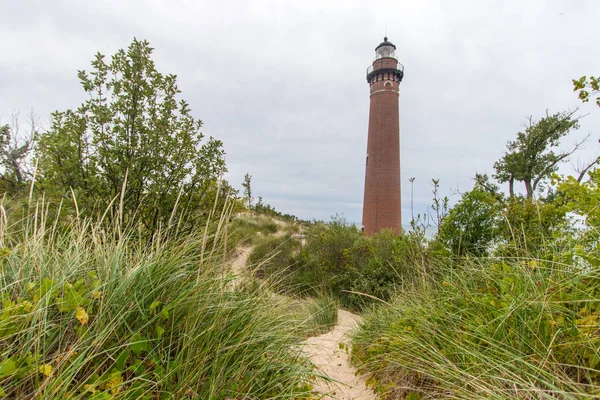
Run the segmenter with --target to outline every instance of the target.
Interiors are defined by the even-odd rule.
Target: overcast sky
[[[195,116],[204,122],[203,132],[222,140],[227,154],[228,180],[239,189],[246,171],[253,176],[253,192],[278,209],[306,219],[326,219],[339,212],[351,222],[361,222],[369,99],[365,72],[386,32],[406,70],[400,93],[401,160],[403,217],[406,224],[410,218],[410,177],[414,177],[415,212],[422,212],[431,201],[431,178],[440,179],[442,195],[471,189],[475,173],[493,173],[493,164],[504,152],[506,143],[522,129],[526,116],[542,117],[546,109],[555,112],[579,106],[582,114],[591,113],[581,121],[581,129],[565,140],[565,146],[589,133],[592,139],[571,163],[590,159],[600,151],[600,109],[590,104],[581,106],[572,88],[571,79],[600,73],[598,42],[600,35],[600,0],[440,1],[337,1],[121,0],[90,1],[0,0],[0,35],[3,50],[0,59],[0,116],[4,121],[14,111],[34,109],[47,123],[51,111],[77,107],[86,99],[77,79],[77,69],[88,69],[96,51],[109,55],[129,44],[133,37],[149,40],[160,72],[177,74],[182,98],[189,102]],[[573,170],[568,163],[563,170],[567,174]]]

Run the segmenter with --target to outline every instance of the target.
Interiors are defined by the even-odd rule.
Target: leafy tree
[[[250,174],[246,173],[244,177],[244,181],[243,181],[242,185],[244,189],[244,195],[247,200],[248,206],[249,209],[252,210],[252,199],[253,201],[251,186],[251,180],[252,176]]]
[[[78,76],[88,99],[75,110],[58,111],[52,114],[52,127],[41,136],[37,152],[42,188],[51,194],[68,195],[73,190],[81,213],[109,209],[109,217],[119,218],[126,223],[141,223],[150,233],[169,223],[176,210],[181,213],[180,219],[193,226],[197,218],[207,218],[207,205],[212,203],[219,188],[218,179],[225,169],[224,154],[221,142],[212,138],[205,140],[200,130],[202,122],[193,117],[188,103],[177,98],[180,92],[174,75],[165,75],[157,71],[151,56],[153,51],[148,42],[135,39],[126,50],[118,50],[108,62],[100,52],[93,59],[91,72],[79,71]]]
[[[498,232],[498,226],[501,219],[502,197],[497,186],[489,182],[487,175],[477,175],[475,184],[472,190],[463,194],[460,201],[453,207],[443,219],[439,229],[438,239],[454,254],[459,255],[469,254],[476,256],[486,255]]]
[[[502,245],[496,250],[496,255],[513,257],[517,256],[528,257],[551,257],[555,253],[559,253],[559,247],[567,243],[570,236],[570,227],[568,223],[565,207],[551,197],[542,199],[525,198],[518,196],[511,197],[502,210],[502,220],[499,225],[498,240]]]
[[[580,98],[582,102],[588,102],[591,97],[596,96],[596,103],[600,108],[600,77],[589,76],[591,77],[587,78],[587,76],[583,76],[578,79],[572,81],[574,86],[574,91],[579,91],[578,97]]]
[[[569,211],[574,212],[584,217],[587,225],[595,229],[597,235],[597,230],[600,229],[600,167],[589,172],[590,179],[583,183],[571,176],[559,182],[558,188],[560,196],[567,206]]]
[[[507,151],[503,157],[493,165],[496,170],[495,178],[502,183],[508,181],[510,196],[514,196],[514,182],[519,181],[524,183],[526,190],[527,197],[531,198],[540,184],[556,171],[560,162],[564,161],[578,149],[585,139],[577,144],[571,150],[556,153],[553,149],[559,146],[561,138],[565,136],[572,130],[579,129],[578,118],[574,117],[576,110],[572,112],[561,112],[549,115],[536,122],[530,116],[524,132],[518,132],[516,140],[507,142]]]

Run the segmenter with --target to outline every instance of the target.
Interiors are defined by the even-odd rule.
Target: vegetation
[[[418,265],[413,258],[428,257],[428,252],[421,247],[422,243],[420,238],[414,235],[396,236],[390,231],[384,231],[370,238],[363,236],[359,229],[340,218],[336,218],[327,225],[321,223],[313,224],[306,233],[306,244],[300,248],[297,241],[287,238],[269,241],[257,246],[250,259],[252,263],[258,264],[257,273],[262,277],[270,277],[276,281],[276,286],[282,293],[317,296],[321,293],[330,293],[343,306],[357,311],[374,302],[389,300],[396,291],[412,283],[419,273],[414,268]]]
[[[0,334],[0,393],[11,398],[34,398],[41,399],[72,398],[91,399],[136,398],[301,398],[308,395],[311,367],[294,346],[306,329],[294,318],[290,318],[287,305],[273,303],[263,290],[226,290],[227,278],[219,278],[221,269],[219,252],[204,246],[214,240],[196,233],[177,240],[156,240],[150,248],[127,232],[106,231],[101,225],[82,220],[75,220],[66,231],[43,229],[42,213],[31,215],[31,229],[25,232],[5,226],[0,231],[2,254]]]
[[[370,309],[363,324],[353,337],[353,358],[363,371],[371,374],[370,382],[385,399],[417,399],[440,398],[465,399],[578,399],[600,397],[599,309],[600,305],[599,197],[600,175],[596,159],[577,177],[552,175],[552,188],[545,197],[536,187],[568,154],[556,154],[549,150],[575,123],[568,115],[556,114],[530,126],[508,145],[509,151],[496,165],[498,180],[510,182],[509,196],[505,197],[487,177],[478,175],[473,189],[463,194],[460,201],[442,218],[437,235],[426,244],[431,257],[422,265],[430,268],[412,268],[419,278],[395,293],[389,304]],[[513,191],[512,180],[525,181],[526,196],[520,196]],[[528,145],[533,143],[545,150],[541,153]]]
[[[292,223],[299,221],[300,222],[296,216],[291,214],[279,212],[272,206],[264,202],[262,197],[259,196],[256,204],[254,205],[253,210],[258,214],[273,217],[287,222]],[[297,225],[287,225],[293,227],[297,227]]]
[[[369,238],[341,217],[325,223],[300,224],[294,216],[282,214],[259,198],[254,205],[250,174],[245,174],[241,199],[223,178],[226,168],[222,143],[199,132],[203,122],[193,117],[189,104],[180,99],[176,76],[157,72],[149,43],[135,39],[126,50],[119,50],[109,59],[97,53],[90,72],[77,73],[87,98],[77,109],[53,112],[51,128],[42,132],[31,116],[29,132],[19,134],[18,118],[0,128],[0,188],[5,195],[0,210],[0,398],[73,399],[309,399],[316,374],[297,344],[308,336],[326,332],[336,323],[338,306],[364,312],[365,322],[353,336],[353,359],[385,399],[575,399],[600,397],[600,156],[578,171],[578,176],[558,176],[558,169],[583,143],[559,152],[560,141],[580,126],[575,112],[560,112],[529,121],[494,166],[496,183],[509,183],[507,196],[487,175],[476,175],[474,187],[453,206],[439,192],[439,180],[433,179],[433,202],[430,212],[412,219],[413,231],[397,235],[385,230]],[[228,258],[253,248],[248,261],[255,276],[240,282],[228,272]],[[572,82],[583,103],[598,95],[598,78],[585,76]],[[424,237],[431,220],[439,230],[432,239]],[[523,182],[523,196],[515,188],[515,182]]]
[[[310,300],[306,307],[307,309],[306,313],[308,316],[308,320],[304,325],[308,326],[307,336],[312,336],[324,333],[332,329],[337,322],[338,316],[338,302],[330,296],[326,295],[322,295]]]
[[[295,262],[294,255],[299,251],[300,243],[288,235],[275,238],[267,238],[255,247],[249,257],[249,264],[255,271],[256,276],[260,278],[270,277],[278,282],[287,281],[287,269],[293,266]]]
[[[152,49],[147,42],[134,40],[127,50],[120,50],[108,61],[99,53],[92,63],[92,72],[78,72],[87,100],[77,109],[53,113],[51,129],[39,132],[35,124],[25,136],[19,134],[17,123],[1,126],[2,186],[5,196],[0,211],[0,398],[73,399],[169,399],[192,398],[220,399],[247,398],[308,399],[315,372],[297,344],[308,335],[328,329],[337,317],[336,303],[326,298],[311,300],[281,298],[275,302],[267,284],[232,286],[222,263],[229,251],[278,231],[278,225],[269,218],[235,218],[230,224],[228,216],[243,209],[235,191],[221,177],[225,169],[222,142],[200,134],[201,122],[193,117],[187,103],[180,99],[175,76],[158,73],[151,58]]]
[[[596,96],[596,104],[600,107],[600,96],[598,96],[600,93],[600,77],[589,76],[589,79],[586,75],[579,78],[581,79],[573,80],[574,90],[579,92],[578,95],[579,99],[583,102],[588,102],[591,97]]]
[[[91,72],[79,71],[78,76],[88,98],[78,109],[53,112],[51,129],[42,133],[37,144],[36,163],[40,169],[39,186],[45,195],[65,201],[77,198],[79,215],[91,216],[108,210],[107,219],[123,219],[125,224],[134,226],[140,224],[149,235],[154,235],[162,227],[168,226],[176,209],[186,231],[204,224],[217,198],[217,191],[222,191],[221,200],[228,190],[226,183],[217,181],[225,170],[222,142],[211,138],[205,141],[199,130],[202,123],[193,117],[189,105],[183,100],[178,100],[179,89],[174,75],[165,75],[157,71],[151,57],[152,49],[147,41],[134,40],[126,50],[118,50],[107,63],[103,54],[97,54],[93,62]]]
[[[37,119],[35,114],[31,113],[28,119],[29,127],[29,131],[25,133],[20,129],[21,123],[18,113],[12,115],[10,124],[0,125],[0,167],[4,170],[0,175],[0,189],[5,193],[12,195],[18,194],[25,186],[31,175],[30,167],[27,164],[27,160],[30,155],[37,130]]]
[[[578,118],[574,116],[576,110],[572,112],[550,114],[535,123],[531,116],[524,132],[518,132],[516,140],[508,142],[506,154],[498,161],[494,165],[496,172],[495,178],[500,182],[509,182],[509,196],[514,197],[514,181],[520,181],[524,183],[527,197],[532,198],[539,185],[557,169],[560,162],[566,159],[578,149],[582,142],[576,144],[572,150],[555,153],[552,149],[558,146],[561,138],[565,136],[571,131],[579,128]]]
[[[244,177],[244,182],[243,180],[242,186],[244,189],[244,195],[246,202],[247,200],[247,205],[248,209],[252,210],[252,203],[253,199],[252,195],[251,180],[252,176],[250,174],[246,173]]]
[[[366,317],[366,322],[353,339],[353,355],[363,368],[372,373],[378,389],[388,399],[402,398],[409,393],[415,393],[415,398],[500,399],[569,399],[596,398],[600,393],[600,356],[598,348],[600,281],[597,268],[530,259],[508,262],[476,259],[471,261],[437,266],[444,269],[441,279],[429,279],[427,285],[399,293],[391,306],[375,310]]]
[[[240,216],[233,218],[231,222],[227,227],[227,248],[234,251],[237,246],[240,246],[256,244],[262,241],[266,235],[272,234],[276,233],[279,229],[278,225],[269,218],[258,216],[252,218]]]

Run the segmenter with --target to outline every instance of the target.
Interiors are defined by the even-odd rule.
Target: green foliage
[[[560,181],[558,185],[558,200],[564,204],[564,209],[583,218],[583,226],[578,236],[578,243],[581,247],[581,255],[589,262],[593,264],[598,264],[598,233],[600,229],[600,168],[597,168],[589,172],[589,180],[584,182],[579,182],[574,177],[569,177]]]
[[[337,324],[338,316],[338,303],[333,297],[326,295],[321,295],[313,299],[309,300],[308,310],[309,320],[308,326],[310,335],[316,335],[324,333],[332,329]]]
[[[322,292],[329,293],[337,299],[342,306],[354,309],[360,309],[375,302],[390,300],[396,290],[410,284],[419,277],[430,255],[417,238],[410,235],[397,237],[392,231],[384,231],[370,238],[365,237],[356,227],[339,218],[334,218],[330,224],[315,224],[306,232],[307,242],[298,252],[293,242],[268,242],[253,255],[252,260],[263,260],[270,254],[277,254],[272,257],[273,261],[264,261],[259,270],[264,277],[276,277],[278,289],[287,293],[295,293],[318,296]]]
[[[242,185],[244,189],[244,195],[247,201],[247,205],[250,210],[252,210],[252,202],[253,198],[252,195],[251,180],[252,176],[250,174],[246,173]]]
[[[557,399],[593,398],[600,394],[600,322],[597,317],[600,307],[600,270],[595,266],[591,267],[529,259],[507,264],[491,260],[478,260],[452,265],[437,265],[438,270],[443,270],[442,276],[420,287],[400,292],[390,307],[380,307],[367,315],[365,323],[353,338],[353,355],[362,368],[374,374],[372,382],[382,390],[400,397],[400,393],[417,392],[428,398],[478,399],[529,399],[536,398]]]
[[[257,214],[262,215],[278,218],[289,223],[292,223],[298,221],[298,218],[294,215],[283,213],[278,211],[272,206],[264,202],[260,195],[257,202],[254,206],[253,209]]]
[[[443,219],[439,229],[438,238],[452,253],[459,256],[464,255],[482,256],[489,254],[490,248],[496,238],[501,223],[502,197],[499,193],[497,187],[493,186],[487,182],[487,177],[481,181],[476,181],[475,187],[470,191],[463,194],[460,201],[455,205]]]
[[[596,103],[600,107],[600,96],[597,96],[600,92],[600,77],[591,76],[588,78],[587,76],[583,76],[578,79],[573,81],[574,91],[579,91],[578,96],[581,101],[585,103],[589,101],[590,97],[596,96]]]
[[[559,112],[545,117],[535,122],[530,117],[524,132],[518,132],[516,140],[507,142],[507,151],[503,157],[493,165],[496,170],[495,178],[500,182],[509,182],[509,189],[511,198],[514,194],[513,184],[515,180],[524,182],[528,199],[532,197],[538,186],[558,168],[558,164],[569,156],[578,148],[581,143],[577,144],[573,150],[557,153],[552,149],[558,147],[561,139],[571,131],[579,128],[578,118],[574,118],[574,112]]]
[[[597,206],[600,204],[600,168],[597,168],[589,172],[589,180],[584,182],[578,182],[574,177],[570,176],[559,182],[558,189],[561,200],[564,201],[569,211],[575,212],[584,217],[587,225],[596,230],[600,229],[600,207]]]
[[[565,245],[569,246],[572,236],[570,230],[569,221],[566,214],[566,209],[556,202],[544,199],[540,200],[512,197],[502,209],[503,220],[499,227],[498,241],[500,245],[495,255],[510,257],[522,257],[553,258],[553,254],[560,251],[560,247]]]
[[[443,219],[438,234],[431,245],[439,244],[456,256],[488,256],[552,258],[554,252],[561,251],[559,247],[570,246],[573,239],[574,232],[563,200],[556,201],[556,194],[542,199],[525,198],[521,196],[513,196],[505,199],[503,194],[499,192],[498,187],[488,181],[487,176],[477,175],[474,189],[463,194],[460,200]]]
[[[118,50],[107,63],[104,55],[98,53],[92,63],[92,72],[79,71],[78,76],[88,99],[75,110],[58,111],[52,114],[52,127],[41,136],[36,153],[41,173],[40,184],[47,194],[71,199],[73,189],[79,213],[89,216],[109,210],[107,217],[122,220],[125,225],[136,226],[140,224],[151,234],[170,224],[173,213],[178,208],[181,219],[189,229],[202,223],[206,218],[215,200],[217,191],[228,192],[227,184],[218,186],[217,180],[225,170],[222,143],[212,138],[205,140],[200,130],[201,122],[193,117],[189,105],[183,100],[177,100],[179,92],[175,75],[165,75],[157,71],[151,57],[153,51],[148,42],[134,39],[127,50]]]
[[[271,398],[286,399],[309,398],[311,367],[296,345],[305,326],[290,316],[287,301],[274,302],[264,290],[232,289],[222,275],[218,252],[203,250],[208,233],[192,234],[184,238],[153,242],[151,247],[122,231],[119,236],[106,231],[106,226],[75,220],[66,231],[33,229],[23,235],[2,225],[0,235],[0,379],[1,395],[10,398],[63,399],[174,399],[187,398],[220,399],[246,398],[261,399]],[[40,228],[41,214],[28,216]]]
[[[283,236],[276,238],[266,238],[259,244],[255,247],[249,257],[248,261],[250,265],[254,270],[257,277],[262,278],[269,276],[280,282],[288,279],[286,270],[296,262],[295,258],[295,254],[299,251],[300,243],[289,236]]]
[[[259,216],[250,218],[244,217],[234,217],[228,227],[227,245],[228,249],[235,250],[235,247],[239,245],[249,245],[261,243],[266,234],[267,235],[278,232],[278,225],[269,218]]]

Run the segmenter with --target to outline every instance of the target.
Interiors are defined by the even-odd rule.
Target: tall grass
[[[445,263],[437,266],[441,278],[427,280],[426,284],[399,293],[390,307],[378,307],[366,315],[365,323],[353,338],[353,354],[359,366],[373,375],[372,382],[386,399],[400,399],[410,394],[411,398],[486,399],[584,399],[600,397],[600,270],[597,265],[571,265],[533,259],[515,260],[510,262],[488,259],[463,260],[459,263]]]
[[[239,217],[232,218],[231,222],[228,226],[226,239],[227,243],[227,248],[231,250],[235,250],[236,246],[243,245],[251,245],[259,243],[267,235],[276,233],[278,230],[278,226],[271,218],[262,216],[248,217],[239,216]]]
[[[222,269],[222,256],[217,252],[207,250],[207,243],[219,242],[206,231],[172,240],[155,240],[150,244],[134,240],[133,233],[76,218],[64,229],[52,229],[52,222],[42,221],[43,211],[29,217],[22,230],[13,229],[4,222],[0,230],[0,280],[2,307],[0,311],[0,397],[47,399],[185,399],[288,399],[309,397],[309,382],[313,376],[310,365],[295,345],[298,340],[298,321],[290,317],[284,305],[275,304],[260,290],[245,289],[229,290]]]

